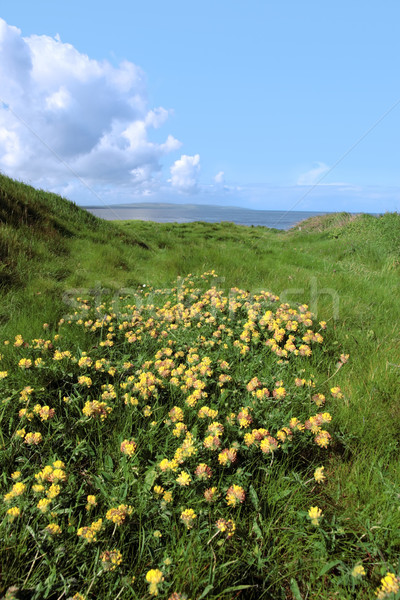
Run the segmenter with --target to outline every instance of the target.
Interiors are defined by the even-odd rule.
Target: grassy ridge
[[[324,379],[344,390],[344,398],[330,400],[329,410],[334,416],[334,442],[325,459],[326,479],[319,498],[330,514],[340,522],[333,535],[333,524],[323,541],[310,534],[303,533],[296,516],[302,504],[313,498],[306,491],[298,492],[285,469],[275,475],[276,496],[270,502],[279,506],[279,497],[289,490],[299,497],[288,511],[281,529],[282,543],[279,552],[269,553],[261,544],[259,559],[253,554],[255,545],[247,548],[247,560],[252,556],[252,566],[241,563],[243,585],[260,585],[259,579],[268,580],[263,597],[281,598],[370,598],[386,570],[396,572],[400,545],[400,513],[398,509],[400,486],[398,465],[400,348],[396,316],[400,313],[398,286],[400,267],[400,218],[398,214],[386,214],[379,218],[341,214],[307,221],[287,233],[259,227],[242,227],[227,223],[159,224],[144,222],[103,222],[65,200],[39,191],[1,176],[0,187],[1,318],[2,340],[20,334],[26,339],[40,336],[43,322],[50,323],[50,333],[56,333],[58,320],[69,311],[72,297],[94,291],[98,299],[106,296],[105,288],[115,297],[135,291],[141,286],[165,287],[190,272],[198,274],[215,269],[219,276],[217,284],[227,295],[233,286],[255,294],[266,289],[278,294],[282,301],[308,304],[318,320],[327,321],[330,332],[328,354],[321,369]],[[11,345],[5,348],[1,369],[12,369],[20,350]],[[361,584],[345,570],[358,562],[365,566],[367,577]],[[72,346],[80,352],[88,349],[84,338],[67,333]],[[349,362],[338,368],[337,357],[343,353],[350,354]],[[2,588],[22,581],[2,578]],[[273,581],[265,575],[274,561]],[[185,590],[200,598],[200,589]],[[4,479],[4,494],[9,490],[9,479]],[[284,532],[291,529],[298,532],[293,538]],[[208,597],[213,599],[216,588],[210,589]],[[240,597],[250,597],[250,587]],[[291,577],[288,563],[296,575]],[[12,572],[17,577],[18,563]]]

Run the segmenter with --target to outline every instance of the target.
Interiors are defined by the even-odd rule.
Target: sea
[[[261,226],[284,230],[288,230],[309,217],[327,214],[327,212],[269,210],[258,210],[233,207],[208,205],[153,203],[137,203],[106,206],[89,206],[83,207],[94,215],[107,220],[135,220],[152,221],[162,223],[188,223],[197,221],[210,223],[227,222],[248,226]]]

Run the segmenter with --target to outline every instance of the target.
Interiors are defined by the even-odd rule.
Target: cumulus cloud
[[[195,156],[182,155],[180,159],[176,160],[170,169],[171,177],[168,181],[170,182],[172,186],[182,192],[189,193],[195,193],[198,189],[198,179],[200,168],[200,158],[199,154],[193,155]]]
[[[297,185],[301,185],[310,186],[318,184],[321,179],[330,169],[330,167],[323,163],[319,162],[316,167],[315,167],[303,174],[299,176],[297,181]]]
[[[162,142],[156,143],[150,140],[150,130],[163,126],[170,112],[163,108],[149,109],[144,72],[132,62],[123,61],[116,67],[105,61],[93,60],[59,38],[35,35],[24,38],[18,28],[10,26],[0,17],[0,169],[10,175],[50,188],[57,185],[70,186],[74,173],[93,186],[123,186],[147,193],[159,176],[162,158],[180,147],[181,143],[170,134]],[[176,175],[179,180],[179,167]]]
[[[217,173],[214,178],[214,182],[218,184],[224,184],[225,180],[224,173],[225,172],[221,171]]]

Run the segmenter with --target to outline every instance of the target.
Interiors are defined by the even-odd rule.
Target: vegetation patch
[[[400,348],[396,315],[399,311],[400,215],[330,217],[323,227],[282,232],[223,223],[163,224],[141,222],[105,223],[64,200],[2,177],[0,188],[28,211],[1,212],[0,237],[4,273],[0,319],[1,343],[0,377],[1,545],[0,596],[22,600],[99,598],[232,599],[305,600],[399,598],[400,536],[399,416],[398,403]],[[45,223],[30,214],[49,215]]]

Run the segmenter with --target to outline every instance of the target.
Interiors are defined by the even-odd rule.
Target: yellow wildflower
[[[363,566],[359,564],[354,567],[351,574],[353,578],[360,578],[366,575],[366,572]]]
[[[54,482],[62,481],[66,481],[66,474],[61,468],[57,468],[53,470],[53,472],[48,476],[48,480]]]
[[[120,551],[116,549],[111,550],[103,552],[100,556],[101,560],[103,564],[103,568],[108,571],[114,571],[122,562],[122,555]]]
[[[182,470],[176,479],[177,483],[182,486],[189,486],[192,480],[190,474]]]
[[[321,518],[323,517],[323,514],[321,509],[317,507],[310,507],[309,512],[308,510],[308,515],[311,520],[311,523],[315,526],[319,526]]]
[[[30,433],[32,432],[25,434],[24,442],[29,445],[38,445],[42,440],[42,434],[39,432]]]
[[[228,505],[231,506],[235,506],[243,502],[245,498],[245,492],[243,488],[240,486],[235,484],[231,486],[230,486],[228,490],[227,489],[226,500]]]
[[[161,531],[157,530],[156,529],[153,533],[154,537],[158,538],[159,540],[162,536],[162,535]]]
[[[387,571],[387,574],[381,579],[381,583],[380,587],[376,590],[375,594],[377,595],[378,600],[382,600],[388,597],[392,594],[396,594],[400,588],[400,578],[393,573]]]
[[[77,534],[85,539],[90,543],[97,541],[97,533],[101,530],[102,526],[102,519],[98,519],[98,520],[94,522],[88,527],[82,527],[78,529]]]
[[[56,497],[60,494],[61,489],[60,485],[54,484],[52,484],[46,493],[46,496],[50,499],[52,499]]]
[[[149,584],[149,593],[152,595],[157,596],[158,594],[158,585],[164,581],[164,578],[161,570],[157,569],[152,569],[147,572],[146,576],[146,580]]]
[[[18,482],[14,484],[12,488],[12,492],[11,492],[13,497],[19,496],[23,494],[24,493],[26,489],[26,485],[25,484],[21,482]]]
[[[192,527],[197,516],[193,509],[185,509],[181,514],[180,518],[184,523],[186,526],[188,530]]]
[[[48,509],[50,504],[51,504],[51,500],[47,498],[44,498],[38,501],[37,508],[43,513],[47,512]]]
[[[206,480],[212,477],[212,472],[210,468],[207,464],[203,463],[200,463],[197,467],[195,471],[195,474],[198,479],[202,480]]]
[[[133,440],[124,440],[121,444],[120,448],[121,452],[130,457],[134,455],[137,446],[136,442]]]
[[[62,534],[61,533],[61,529],[59,525],[55,523],[51,523],[47,525],[45,529],[47,531],[52,535]]]
[[[316,469],[314,473],[314,478],[317,483],[322,483],[326,478],[327,477],[323,474],[324,466],[323,466],[316,468]]]
[[[11,521],[15,519],[16,517],[20,516],[21,512],[19,507],[13,506],[15,507],[12,507],[7,510],[7,514]]]
[[[286,391],[284,387],[280,386],[277,386],[273,391],[273,397],[279,400],[285,398],[286,394]]]
[[[61,460],[57,460],[53,462],[53,465],[55,469],[63,469],[65,468],[65,464]]]
[[[32,486],[32,490],[36,493],[39,493],[44,491],[45,489],[45,487],[41,484],[35,484]]]
[[[92,401],[87,401],[82,411],[85,416],[90,417],[95,417],[100,416],[100,418],[103,422],[107,418],[108,414],[112,412],[112,407],[108,406],[106,402],[102,402],[96,400]]]
[[[221,532],[226,533],[228,538],[233,536],[236,529],[236,525],[232,519],[227,520],[223,518],[217,520],[216,525],[217,529]]]
[[[18,364],[19,367],[24,369],[28,369],[32,366],[32,362],[31,360],[26,358],[21,358]]]
[[[331,395],[335,398],[341,399],[343,398],[343,394],[340,387],[337,386],[330,389]]]
[[[132,514],[133,508],[130,506],[122,504],[115,508],[109,509],[106,514],[106,519],[111,521],[119,526],[123,523],[128,515]]]

